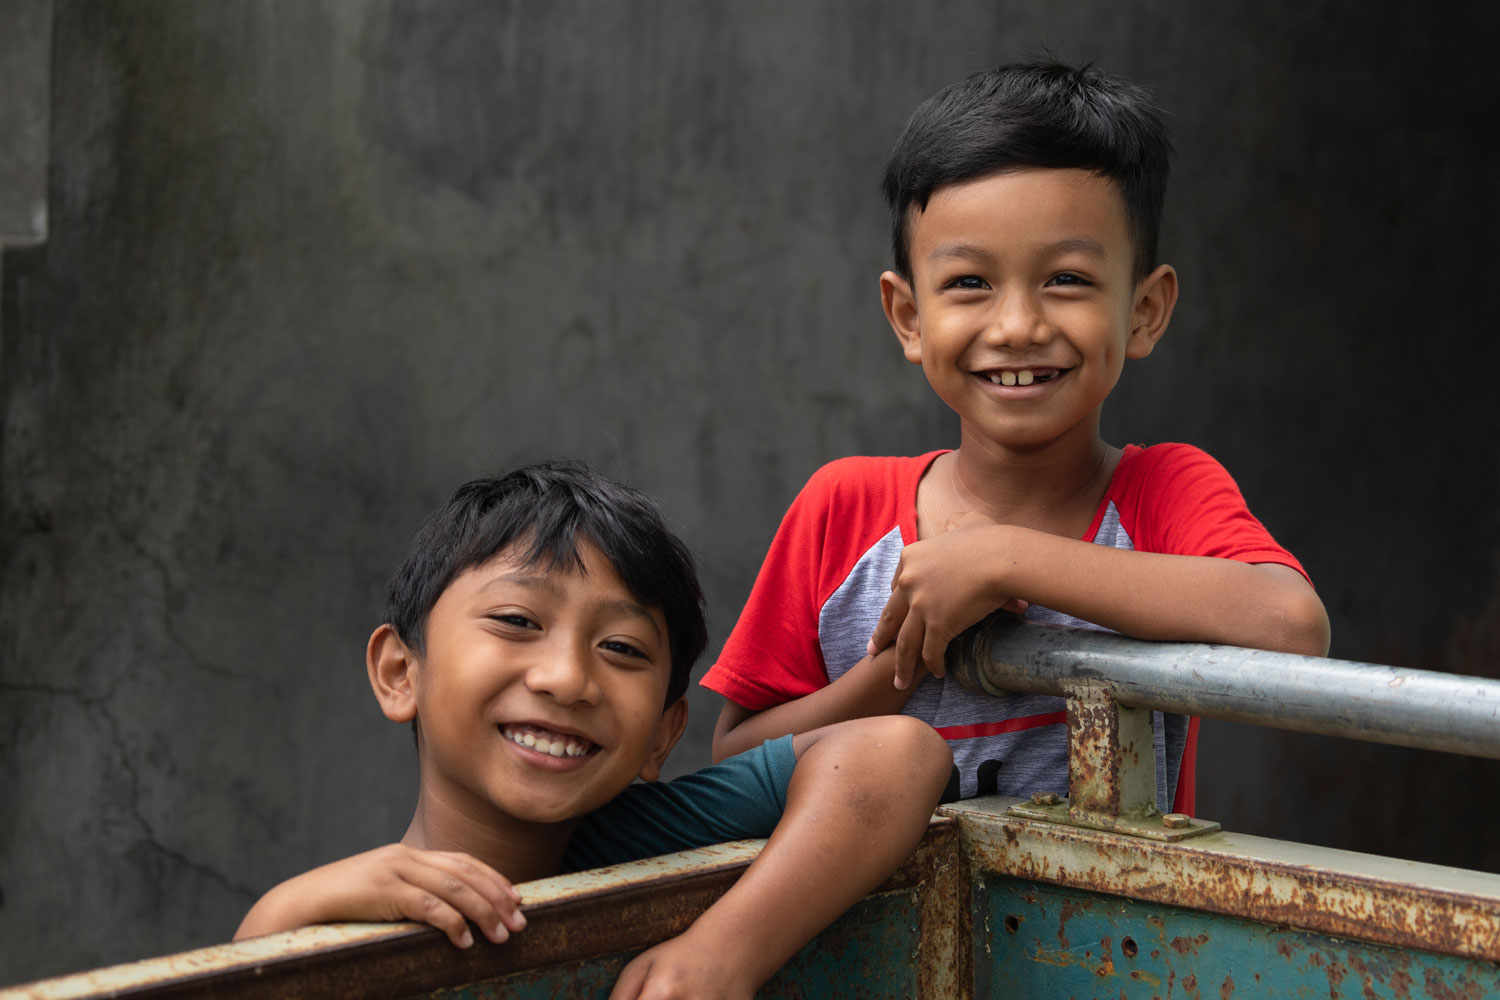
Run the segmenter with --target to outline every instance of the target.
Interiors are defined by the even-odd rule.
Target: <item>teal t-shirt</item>
[[[619,796],[583,818],[575,830],[564,855],[561,872],[568,873],[734,840],[769,837],[784,811],[787,787],[797,761],[790,734],[693,773],[667,782],[638,782],[626,788]]]

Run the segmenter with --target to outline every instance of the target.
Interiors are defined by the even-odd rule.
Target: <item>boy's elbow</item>
[[[1331,630],[1326,610],[1315,592],[1308,588],[1303,592],[1291,595],[1285,602],[1278,616],[1280,622],[1279,637],[1274,648],[1280,651],[1312,656],[1326,656],[1330,647]]]

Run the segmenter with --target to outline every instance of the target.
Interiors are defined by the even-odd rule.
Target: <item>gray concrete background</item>
[[[379,716],[360,667],[386,576],[420,517],[462,479],[547,455],[576,455],[661,497],[702,562],[716,646],[729,629],[784,505],[819,463],[847,453],[909,453],[953,442],[953,420],[900,355],[878,309],[876,277],[887,259],[878,169],[911,105],[958,76],[1042,45],[1149,83],[1171,113],[1179,153],[1162,244],[1182,273],[1183,305],[1157,354],[1129,369],[1106,415],[1112,441],[1191,440],[1234,470],[1255,511],[1307,563],[1331,611],[1337,656],[1495,676],[1500,638],[1493,278],[1500,197],[1489,62],[1498,20],[1492,5],[1061,3],[516,3],[306,0],[55,0],[52,20],[0,45],[5,81],[37,45],[50,51],[49,235],[44,245],[5,251],[0,326],[0,984],[224,940],[257,894],[294,871],[400,836],[414,797],[410,738]],[[1200,809],[1235,829],[1500,871],[1494,764],[1205,724]],[[698,696],[679,768],[704,762],[715,704]],[[7,88],[0,111],[11,144],[17,104],[32,98]],[[35,7],[35,0],[0,0],[0,24]]]

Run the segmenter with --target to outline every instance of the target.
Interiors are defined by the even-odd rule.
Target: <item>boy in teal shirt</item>
[[[518,882],[733,839],[770,836],[770,843],[735,886],[680,936],[643,953],[624,970],[612,996],[748,997],[809,939],[894,870],[912,851],[926,826],[952,759],[940,740],[914,719],[863,720],[770,741],[723,764],[672,782],[654,782],[686,722],[688,673],[706,641],[701,595],[690,555],[645,496],[572,464],[552,464],[466,484],[422,526],[392,582],[387,616],[368,641],[367,668],[374,693],[388,719],[413,723],[419,752],[420,786],[415,813],[402,841],[303,874],[272,889],[246,915],[237,939],[334,920],[413,920],[431,923],[462,948],[473,944],[472,922],[491,941],[502,942],[527,924]],[[849,831],[860,830],[860,850],[848,850]]]

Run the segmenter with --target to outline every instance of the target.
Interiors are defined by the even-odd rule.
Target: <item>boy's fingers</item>
[[[941,639],[940,634],[934,629],[928,629],[924,637],[922,659],[928,671],[939,678],[945,676],[946,670],[945,659],[948,642]]]
[[[400,916],[410,920],[429,924],[444,932],[454,945],[461,948],[467,948],[473,945],[473,936],[464,917],[459,911],[439,897],[413,885],[411,891],[402,895],[397,901]]]
[[[907,609],[904,595],[898,591],[892,593],[881,613],[867,646],[867,652],[871,655],[875,655],[890,645],[895,639],[907,616]]]
[[[609,1000],[636,1000],[645,981],[651,962],[649,952],[636,957],[621,973],[609,995]]]
[[[910,684],[923,643],[923,627],[915,616],[908,615],[895,638],[895,687],[904,691]]]
[[[471,864],[464,864],[452,858],[429,854],[402,873],[402,877],[419,891],[438,899],[459,914],[460,921],[466,918],[476,924],[490,941],[499,943],[526,926],[526,918],[519,910],[508,883],[490,870],[490,874],[503,883],[504,891],[499,891],[493,880],[479,877],[473,866],[478,863],[463,856]]]
[[[513,907],[522,901],[521,894],[510,881],[494,869],[468,854],[457,852],[429,852],[427,856],[435,863],[450,870],[481,894],[492,901],[497,908]]]

